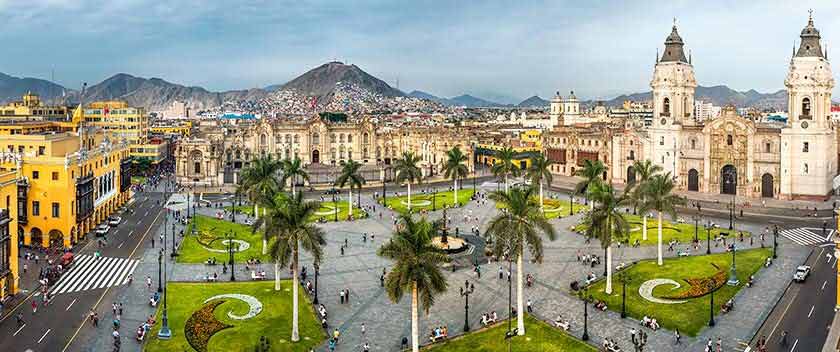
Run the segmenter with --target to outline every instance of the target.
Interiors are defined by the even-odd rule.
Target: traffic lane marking
[[[27,324],[23,324],[13,335],[13,337],[17,335],[26,325]]]
[[[51,331],[51,329],[48,329],[42,336],[38,341],[39,345],[43,340]]]

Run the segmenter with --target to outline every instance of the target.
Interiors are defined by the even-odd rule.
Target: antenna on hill
[[[399,76],[397,75],[395,83],[396,88],[397,90],[401,89],[399,87]]]

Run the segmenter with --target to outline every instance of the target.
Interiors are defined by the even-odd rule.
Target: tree
[[[553,179],[550,168],[555,162],[546,158],[543,153],[539,153],[531,158],[530,166],[527,171],[527,176],[531,181],[532,184],[539,184],[540,210],[544,213],[544,201],[543,186],[544,182],[550,185]]]
[[[553,241],[556,237],[555,229],[548,222],[533,199],[534,188],[515,187],[506,192],[497,191],[490,194],[490,198],[500,204],[504,210],[491,220],[487,232],[493,236],[494,253],[500,254],[507,249],[510,259],[516,259],[517,271],[517,326],[519,335],[524,335],[525,331],[523,315],[523,260],[524,250],[526,246],[536,262],[541,263],[543,259],[543,244],[541,234]]]
[[[468,173],[468,167],[464,164],[468,159],[457,146],[447,152],[447,160],[444,166],[443,170],[445,174],[445,177],[452,179],[454,183],[454,197],[453,204],[458,205],[458,180],[466,177]]]
[[[601,182],[603,173],[607,170],[606,166],[598,159],[594,161],[585,158],[583,168],[577,169],[574,175],[585,178],[575,186],[575,194],[586,194],[587,188],[592,186],[597,182]],[[590,201],[590,210],[594,209],[594,203]]]
[[[632,166],[632,169],[636,176],[636,181],[627,185],[632,191],[630,195],[634,208],[638,209],[645,208],[644,204],[646,200],[644,191],[647,184],[652,176],[662,171],[662,167],[651,162],[651,161],[647,159],[642,161],[636,160]],[[643,211],[642,218],[643,218],[642,225],[642,239],[647,241],[647,225],[648,213]]]
[[[362,186],[367,182],[364,177],[360,175],[359,171],[361,164],[353,160],[349,160],[343,167],[340,175],[336,180],[336,185],[341,188],[349,184],[348,206],[349,206],[348,218],[353,215],[352,190],[355,187],[360,190]]]
[[[409,213],[401,215],[401,224],[393,235],[392,240],[380,247],[377,254],[394,262],[392,267],[385,279],[385,289],[391,301],[395,303],[400,301],[407,290],[411,295],[411,311],[412,351],[419,351],[420,337],[418,333],[418,309],[421,304],[426,315],[434,303],[435,297],[447,290],[447,283],[440,266],[450,260],[444,251],[433,244],[432,239],[439,231],[442,225],[440,221],[431,223],[424,219],[416,220]]]
[[[496,152],[496,160],[492,166],[491,170],[496,177],[500,177],[504,179],[505,191],[509,191],[508,177],[518,177],[521,170],[514,163],[515,152],[513,148],[507,146]]]
[[[249,166],[242,170],[237,192],[246,195],[254,206],[254,216],[258,218],[260,201],[265,199],[264,195],[269,194],[273,194],[282,190],[284,182],[279,178],[279,174],[282,168],[282,162],[269,155],[253,160]],[[263,242],[262,254],[266,254],[268,249],[267,239],[264,235]]]
[[[291,179],[291,183],[292,193],[295,193],[295,188],[297,179],[300,178],[306,181],[309,181],[309,175],[302,166],[302,160],[296,156],[294,159],[284,159],[282,162],[282,173],[281,184],[285,185],[288,180]]]
[[[145,157],[134,158],[133,163],[136,169],[141,171],[144,175],[148,175],[152,165],[152,161],[149,157]]]
[[[675,206],[684,204],[684,200],[678,196],[672,193],[675,186],[670,172],[663,174],[658,174],[651,177],[644,190],[646,201],[642,210],[646,212],[653,210],[657,211],[658,228],[657,226],[658,236],[657,244],[658,248],[658,265],[663,265],[662,250],[662,213],[668,213],[672,218],[676,217],[676,211]]]
[[[408,212],[411,213],[411,184],[415,182],[422,182],[422,172],[417,165],[421,159],[411,152],[404,152],[401,158],[396,160],[395,165],[395,169],[397,173],[396,178],[396,183],[400,185],[403,181],[407,183],[408,207]]]
[[[620,209],[629,199],[626,193],[618,197],[616,197],[613,187],[604,183],[598,182],[588,188],[587,193],[589,199],[599,204],[591,212],[587,214],[584,222],[588,224],[586,232],[586,236],[590,238],[598,238],[603,248],[606,252],[606,258],[607,273],[605,291],[606,294],[612,294],[612,254],[611,247],[612,243],[626,240],[629,230],[629,225]]]
[[[275,289],[280,290],[280,268],[285,267],[291,263],[292,271],[292,285],[293,309],[291,342],[299,341],[298,313],[299,307],[298,299],[299,281],[299,252],[301,248],[310,254],[316,263],[320,263],[323,252],[322,248],[326,243],[323,230],[312,223],[313,214],[321,207],[318,201],[304,201],[302,191],[287,199],[284,194],[266,195],[265,200],[267,212],[252,225],[252,231],[256,231],[262,226],[267,237],[275,239],[270,248],[270,255],[275,261]]]

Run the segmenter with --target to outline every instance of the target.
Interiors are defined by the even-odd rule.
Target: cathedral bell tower
[[[800,42],[798,50],[794,47],[789,69],[784,83],[788,93],[788,121],[781,133],[781,173],[780,196],[785,199],[808,198],[824,198],[831,192],[833,179],[837,172],[837,149],[835,132],[830,123],[831,99],[832,90],[835,84],[826,52],[821,48],[820,33],[815,27],[812,16],[809,16],[808,23],[800,34]]]
[[[671,172],[673,176],[680,177],[679,166],[679,138],[683,124],[694,124],[694,97],[696,85],[693,66],[684,51],[684,43],[678,32],[676,24],[673,25],[672,31],[665,41],[665,50],[661,57],[657,54],[653,77],[650,83],[652,90],[653,116],[653,123],[649,130],[648,157],[654,163],[661,166],[665,172]]]

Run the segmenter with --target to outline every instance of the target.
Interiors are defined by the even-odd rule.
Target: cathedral
[[[760,122],[740,116],[733,106],[725,107],[720,117],[702,122],[696,117],[694,106],[696,82],[692,58],[685,55],[684,44],[675,24],[665,41],[664,53],[658,54],[651,82],[653,113],[653,124],[645,128],[627,121],[623,124],[588,122],[573,114],[573,123],[563,123],[564,127],[556,128],[545,135],[546,154],[557,163],[551,171],[561,175],[573,175],[586,159],[599,159],[609,167],[603,178],[618,184],[627,184],[636,178],[631,166],[636,159],[649,159],[673,175],[680,190],[717,194],[729,194],[753,198],[802,199],[822,200],[830,196],[838,162],[837,132],[830,119],[831,97],[834,81],[826,52],[822,48],[819,33],[811,16],[801,33],[799,47],[794,49],[784,84],[787,90],[789,119],[785,122]]]

